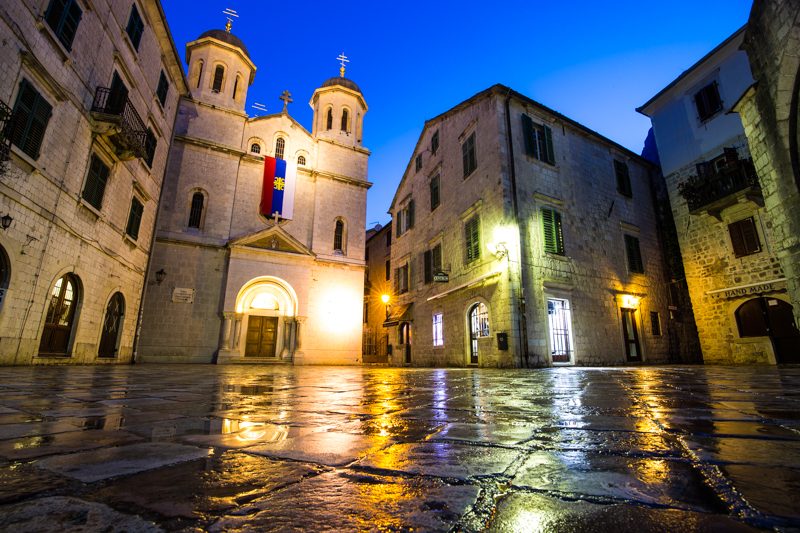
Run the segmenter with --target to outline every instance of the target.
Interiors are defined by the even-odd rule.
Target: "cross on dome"
[[[346,65],[350,60],[345,56],[343,52],[335,59],[339,60],[341,65],[340,70],[340,76],[343,77],[345,72]]]
[[[284,90],[279,98],[279,99],[283,101],[284,104],[283,109],[283,113],[286,113],[288,104],[293,102],[293,100],[291,94],[288,90]]]

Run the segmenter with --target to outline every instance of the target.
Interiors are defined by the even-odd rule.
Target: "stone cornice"
[[[175,135],[173,140],[202,147],[221,152],[228,153],[242,157],[246,155],[246,152],[238,148],[226,145],[223,145],[215,142],[184,135]]]
[[[316,138],[317,142],[323,142],[338,146],[358,152],[368,156],[372,155],[369,149],[361,147],[348,145],[331,139],[323,138]]]
[[[347,184],[369,189],[373,184],[367,181],[355,179],[347,176],[326,171],[312,170],[310,175],[315,178],[319,177],[342,182]]]

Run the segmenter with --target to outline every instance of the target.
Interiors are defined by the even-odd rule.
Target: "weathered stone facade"
[[[391,252],[394,281],[393,311],[389,321],[392,364],[513,367],[559,364],[622,364],[627,361],[664,362],[670,360],[668,283],[657,232],[650,178],[655,169],[649,162],[583,126],[506,87],[497,84],[426,123],[391,206],[395,236]],[[440,265],[433,258],[441,251]],[[433,281],[438,272],[444,281]]]
[[[284,112],[250,119],[244,112],[247,89],[257,70],[242,42],[231,33],[212,29],[186,45],[191,96],[181,99],[159,221],[137,360],[165,362],[292,362],[296,364],[354,364],[361,360],[366,200],[368,150],[362,146],[363,117],[368,108],[359,87],[343,76],[329,79],[313,93],[314,124],[310,132],[290,116],[285,105]],[[259,214],[266,154],[298,168],[292,218],[277,220]],[[165,273],[161,283],[156,280],[157,271]]]
[[[388,361],[387,355],[388,342],[387,331],[383,326],[391,301],[383,302],[384,295],[390,296],[392,292],[391,281],[391,256],[392,226],[391,222],[383,226],[379,225],[366,231],[366,263],[364,299],[364,322],[363,363],[384,363]]]
[[[699,61],[638,110],[651,118],[679,241],[704,359],[705,363],[775,363],[777,354],[772,338],[765,335],[752,335],[744,323],[748,302],[758,301],[775,302],[787,300],[784,270],[777,254],[778,246],[773,216],[764,207],[764,196],[753,169],[751,152],[739,116],[729,112],[739,97],[753,82],[746,53],[740,49],[746,31],[742,28]],[[715,107],[700,102],[708,92]],[[747,234],[748,246],[741,246],[741,230]]]
[[[144,279],[179,95],[188,90],[160,3],[155,0],[121,2],[73,0],[60,12],[60,2],[18,0],[0,5],[0,100],[14,110],[7,133],[14,140],[0,180],[0,214],[13,218],[8,228],[0,232],[0,296],[0,364],[122,363],[131,361]],[[109,93],[116,101],[102,99],[116,74],[127,91]],[[106,168],[104,187],[90,188],[90,179]],[[44,124],[43,136],[33,134],[35,123]],[[140,216],[132,216],[134,200],[142,206]],[[145,142],[147,129],[153,137]]]
[[[787,282],[787,297],[794,309],[794,333],[799,336],[800,312],[800,153],[798,131],[798,111],[800,107],[800,6],[795,0],[754,0],[743,45],[747,53],[756,84],[744,94],[734,110],[739,112],[750,147],[764,197],[766,214],[771,224],[774,251]],[[800,340],[794,340],[794,356],[783,362],[800,362]]]

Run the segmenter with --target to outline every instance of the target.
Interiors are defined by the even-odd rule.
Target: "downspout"
[[[508,89],[504,103],[505,111],[507,142],[512,199],[512,207],[514,219],[520,233],[519,285],[516,289],[516,298],[512,293],[512,298],[516,301],[519,336],[521,352],[521,363],[524,368],[530,367],[527,333],[527,324],[525,312],[525,303],[524,292],[526,285],[526,270],[522,261],[527,257],[527,241],[520,221],[518,204],[515,165],[510,112],[511,89]]]

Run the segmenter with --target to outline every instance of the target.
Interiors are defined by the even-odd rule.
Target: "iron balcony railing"
[[[679,192],[687,201],[689,212],[695,212],[706,208],[740,192],[749,192],[761,196],[761,190],[753,163],[751,159],[747,159],[728,163],[723,169],[709,172],[701,176],[694,176],[679,186]]]
[[[114,121],[118,123],[119,128],[114,137],[114,141],[119,144],[122,151],[130,151],[137,157],[143,158],[146,154],[146,142],[147,136],[145,124],[128,98],[126,94],[117,92],[105,87],[97,87],[92,107],[93,113],[110,117],[114,117]]]
[[[0,172],[4,171],[4,163],[9,160],[10,155],[12,120],[12,110],[4,103],[0,101]]]

